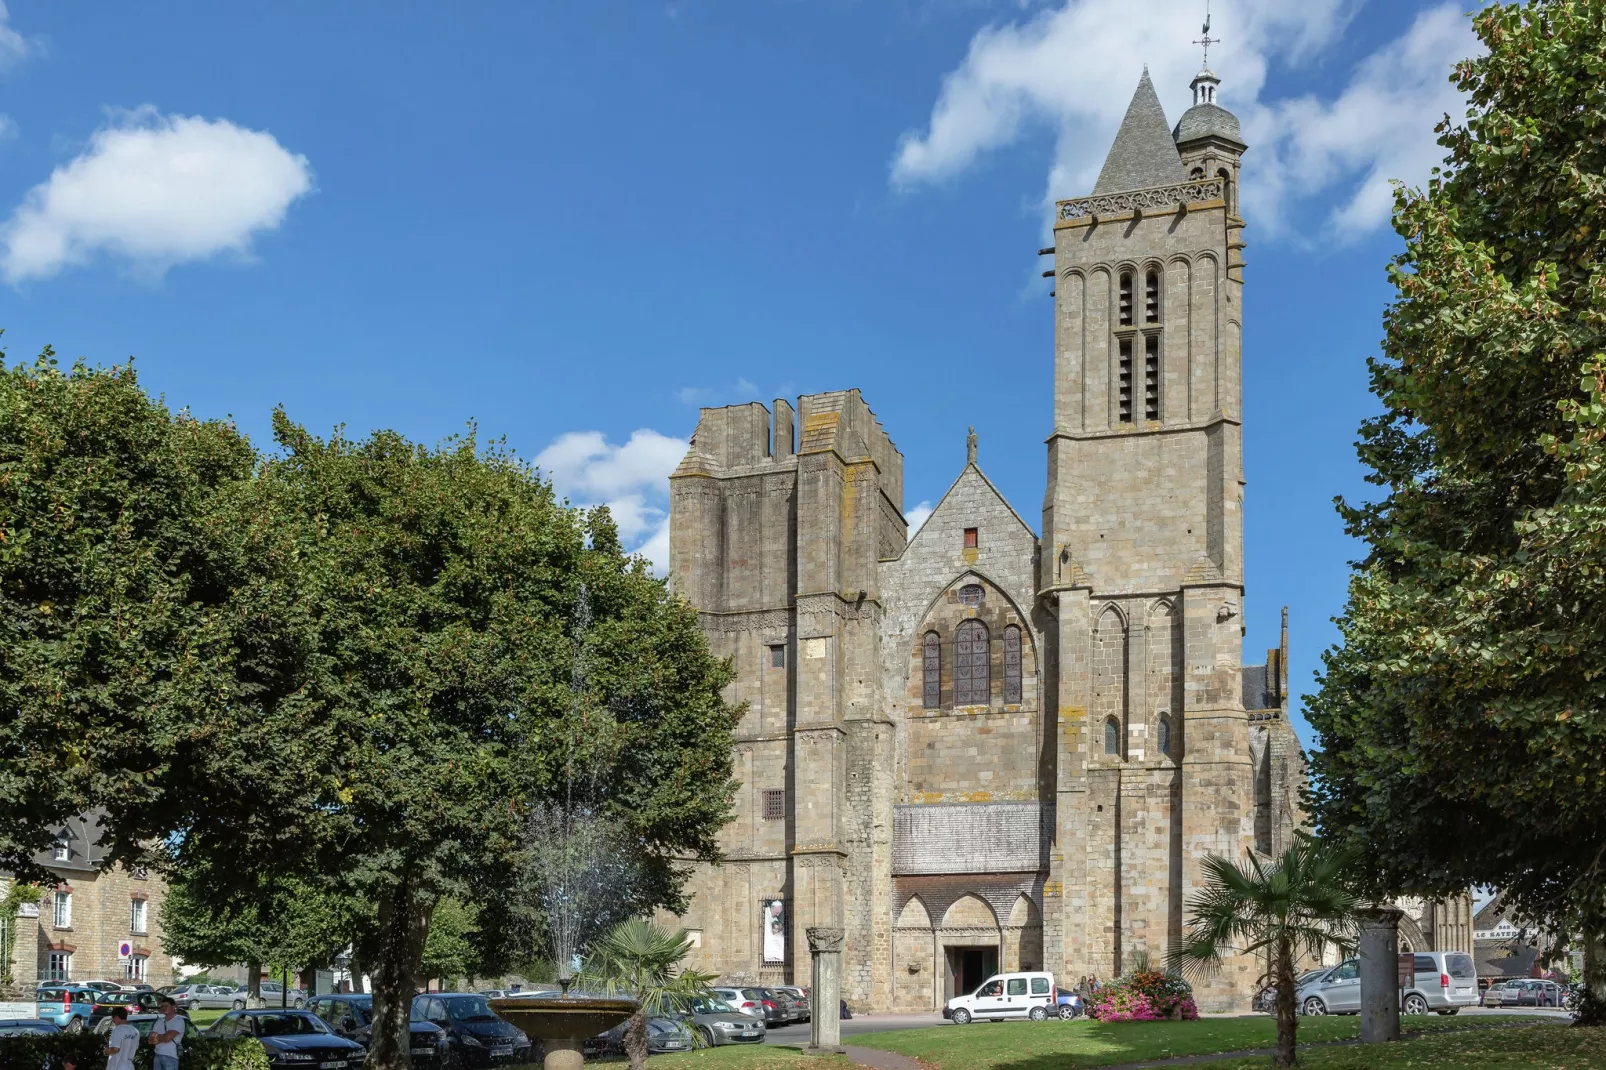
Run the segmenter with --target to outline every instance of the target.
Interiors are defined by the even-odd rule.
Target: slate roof
[[[1477,975],[1481,977],[1532,977],[1532,972],[1539,955],[1538,948],[1521,945],[1509,940],[1492,941],[1478,940],[1474,952]]]
[[[1185,182],[1187,177],[1168,123],[1146,67],[1093,190],[1094,195],[1152,188]]]
[[[1475,915],[1472,926],[1474,930],[1489,930],[1498,927],[1504,915],[1504,906],[1501,895],[1496,894]]]
[[[1240,146],[1245,146],[1241,134],[1239,121],[1233,113],[1213,103],[1196,104],[1185,112],[1172,132],[1175,140],[1178,144],[1204,137],[1214,136],[1229,140]]]

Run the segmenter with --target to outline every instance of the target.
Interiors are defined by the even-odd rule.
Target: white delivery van
[[[956,996],[946,1002],[943,1009],[943,1017],[963,1026],[975,1019],[999,1020],[1013,1018],[1028,1018],[1034,1021],[1043,1021],[1058,1012],[1053,974],[1043,972],[997,973],[969,994]]]

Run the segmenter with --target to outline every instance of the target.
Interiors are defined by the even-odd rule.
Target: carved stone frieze
[[[1223,197],[1223,181],[1218,178],[1149,189],[1078,198],[1059,202],[1058,218],[1062,220],[1077,220],[1093,216],[1116,216],[1149,209],[1172,210],[1178,205],[1218,200]]]

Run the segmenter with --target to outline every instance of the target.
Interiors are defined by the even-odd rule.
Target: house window
[[[941,703],[941,689],[940,685],[941,669],[940,638],[935,631],[926,633],[923,639],[923,706],[928,709],[940,708]]]
[[[1146,274],[1145,293],[1145,323],[1156,324],[1160,322],[1160,294],[1159,275],[1157,271],[1151,270]]]
[[[65,951],[50,951],[47,960],[46,980],[57,982],[71,980],[71,952]]]
[[[53,861],[64,862],[70,860],[70,837],[64,832],[59,834],[53,846]]]
[[[773,668],[785,668],[785,645],[773,645],[769,647],[770,665]]]
[[[762,815],[765,820],[783,820],[786,815],[786,794],[784,789],[769,789],[762,792]]]
[[[143,935],[147,933],[147,900],[141,898],[131,899],[131,933],[135,935]]]
[[[1021,628],[1012,624],[1007,626],[1004,631],[1004,666],[1003,699],[1006,704],[1019,704],[1022,700],[1021,665]]]
[[[1145,337],[1145,420],[1155,421],[1160,419],[1160,383],[1159,338],[1156,334]]]
[[[147,977],[147,967],[148,957],[143,955],[132,955],[125,970],[126,978],[143,982]]]
[[[72,915],[71,892],[56,891],[53,898],[53,927],[59,929],[70,929],[72,924]]]
[[[967,549],[973,549],[978,547],[978,528],[966,528],[962,531],[964,540],[963,545]]]
[[[985,705],[990,704],[990,689],[989,638],[986,626],[980,620],[970,619],[962,622],[955,631],[954,684],[954,706]]]
[[[1104,750],[1107,755],[1119,755],[1120,732],[1118,723],[1114,717],[1106,719]]]
[[[1132,342],[1130,338],[1121,338],[1118,345],[1119,362],[1118,369],[1118,418],[1120,423],[1131,423],[1133,419],[1132,398]]]
[[[1158,719],[1157,740],[1158,749],[1162,754],[1169,755],[1171,751],[1170,742],[1170,725],[1168,715],[1162,711]]]
[[[1130,272],[1125,272],[1120,275],[1119,288],[1118,321],[1121,326],[1131,326],[1133,322],[1133,278]]]
[[[148,868],[143,865],[137,865],[132,868],[131,873],[132,878],[136,880],[148,880]]]

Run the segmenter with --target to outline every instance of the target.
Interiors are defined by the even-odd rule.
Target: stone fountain
[[[560,992],[513,996],[489,1001],[493,1011],[530,1036],[545,1042],[544,1070],[575,1070],[583,1065],[582,1042],[627,1020],[638,1008],[636,1000],[570,993],[580,950],[619,916],[620,904],[628,904],[635,877],[633,854],[599,812],[593,784],[585,780],[577,786],[574,764],[574,737],[583,719],[586,688],[585,639],[591,618],[587,594],[582,584],[576,605],[565,792],[564,800],[536,804],[526,826],[533,894],[548,925],[549,947],[558,969]]]

